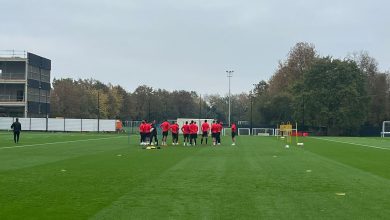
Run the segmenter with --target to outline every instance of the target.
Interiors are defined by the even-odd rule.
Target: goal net
[[[195,124],[197,124],[199,128],[198,130],[198,134],[202,134],[201,126],[205,120],[207,120],[207,122],[211,127],[211,125],[214,120],[215,119],[205,119],[191,118],[177,118],[177,120],[176,121],[180,128],[185,124],[185,122],[191,123],[189,122],[193,121],[197,123]],[[179,133],[182,134],[181,128],[180,130],[179,128]]]
[[[251,133],[250,128],[238,128],[238,133],[239,137],[241,135],[251,135]]]
[[[142,122],[143,121],[140,120],[136,121],[123,121],[123,128],[125,131],[130,133],[131,134],[139,134],[139,127]]]
[[[272,128],[253,128],[252,131],[252,135],[261,136],[274,136],[275,130]]]
[[[390,137],[390,121],[384,121],[382,125],[382,128],[381,137]]]
[[[222,133],[223,136],[231,136],[231,128],[223,128]]]

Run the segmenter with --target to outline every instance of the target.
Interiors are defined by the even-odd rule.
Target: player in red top
[[[233,122],[231,126],[231,128],[232,142],[233,142],[232,145],[235,146],[235,140],[236,142],[235,138],[237,130],[236,124]]]
[[[168,134],[168,132],[170,128],[170,124],[166,119],[160,126],[162,130],[162,145],[165,146],[167,145],[166,142]]]
[[[207,146],[208,138],[208,136],[210,128],[210,126],[207,122],[207,120],[205,120],[204,123],[203,122],[201,126],[202,130],[201,144],[203,144],[203,138],[205,138],[206,142],[205,142]]]
[[[217,126],[218,130],[216,140],[217,138],[217,145],[220,145],[221,143],[221,133],[223,128],[222,123],[221,121],[217,121]]]
[[[194,146],[196,146],[197,135],[198,131],[198,125],[195,123],[197,122],[191,121],[190,128],[190,144]]]
[[[183,126],[182,126],[181,130],[183,133],[184,138],[183,145],[186,146],[188,145],[189,139],[190,130],[189,127],[188,122],[187,120]]]
[[[217,142],[218,124],[217,126],[217,124],[214,120],[211,126],[211,130],[213,142],[214,147],[215,146]]]
[[[144,129],[145,121],[143,120],[139,126],[140,140],[140,145],[145,145],[145,136]]]
[[[145,145],[147,145],[148,144],[150,140],[151,128],[152,128],[151,124],[147,123],[147,122],[146,120],[144,125],[143,129],[144,127],[145,141],[146,142]]]
[[[176,122],[172,122],[174,123],[170,126],[170,128],[172,135],[172,144],[174,145],[178,145],[178,140],[179,126]]]

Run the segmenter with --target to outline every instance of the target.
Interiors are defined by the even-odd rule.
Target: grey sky
[[[231,69],[235,71],[232,81],[232,92],[236,93],[251,90],[252,84],[262,80],[268,80],[277,67],[278,61],[285,58],[290,48],[296,43],[302,41],[313,43],[321,55],[330,55],[341,59],[351,52],[365,50],[379,62],[381,70],[390,70],[390,2],[382,0],[378,1],[340,0],[317,1],[297,0],[293,1],[261,0],[238,1],[224,0],[200,0],[196,1],[174,0],[158,1],[144,0],[122,1],[94,0],[55,0],[0,0],[0,49],[13,49],[26,50],[52,59],[52,77],[94,78],[106,83],[119,84],[129,91],[133,91],[138,85],[144,84],[157,88],[194,90],[202,94],[209,93],[227,94],[228,86],[225,70]]]

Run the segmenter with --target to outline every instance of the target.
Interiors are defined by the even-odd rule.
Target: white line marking
[[[126,136],[120,136],[118,137],[101,138],[89,139],[78,140],[70,141],[56,142],[46,143],[36,144],[26,145],[14,146],[4,147],[0,147],[0,150],[3,149],[19,148],[28,147],[39,146],[48,145],[61,144],[70,143],[79,142],[92,141],[99,140],[112,139],[117,138],[124,137]]]
[[[351,142],[347,142],[334,140],[324,138],[312,137],[310,138],[316,139],[323,140],[331,142],[341,143],[353,145],[362,146],[372,148],[387,150],[390,150],[390,148],[387,148],[375,146],[362,144],[355,143]]]
[[[345,196],[346,194],[347,193],[343,193],[339,192],[340,193],[334,193],[338,196]]]

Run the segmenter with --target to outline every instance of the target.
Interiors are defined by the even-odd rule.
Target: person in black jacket
[[[153,137],[154,139],[155,145],[158,146],[158,142],[157,133],[156,121],[154,120],[151,124],[152,129],[151,130],[151,134],[150,141],[149,145],[153,145]]]
[[[21,129],[21,123],[20,123],[18,118],[16,118],[16,121],[11,125],[11,129],[13,129],[14,137],[14,142],[17,143],[19,142],[19,138]]]

